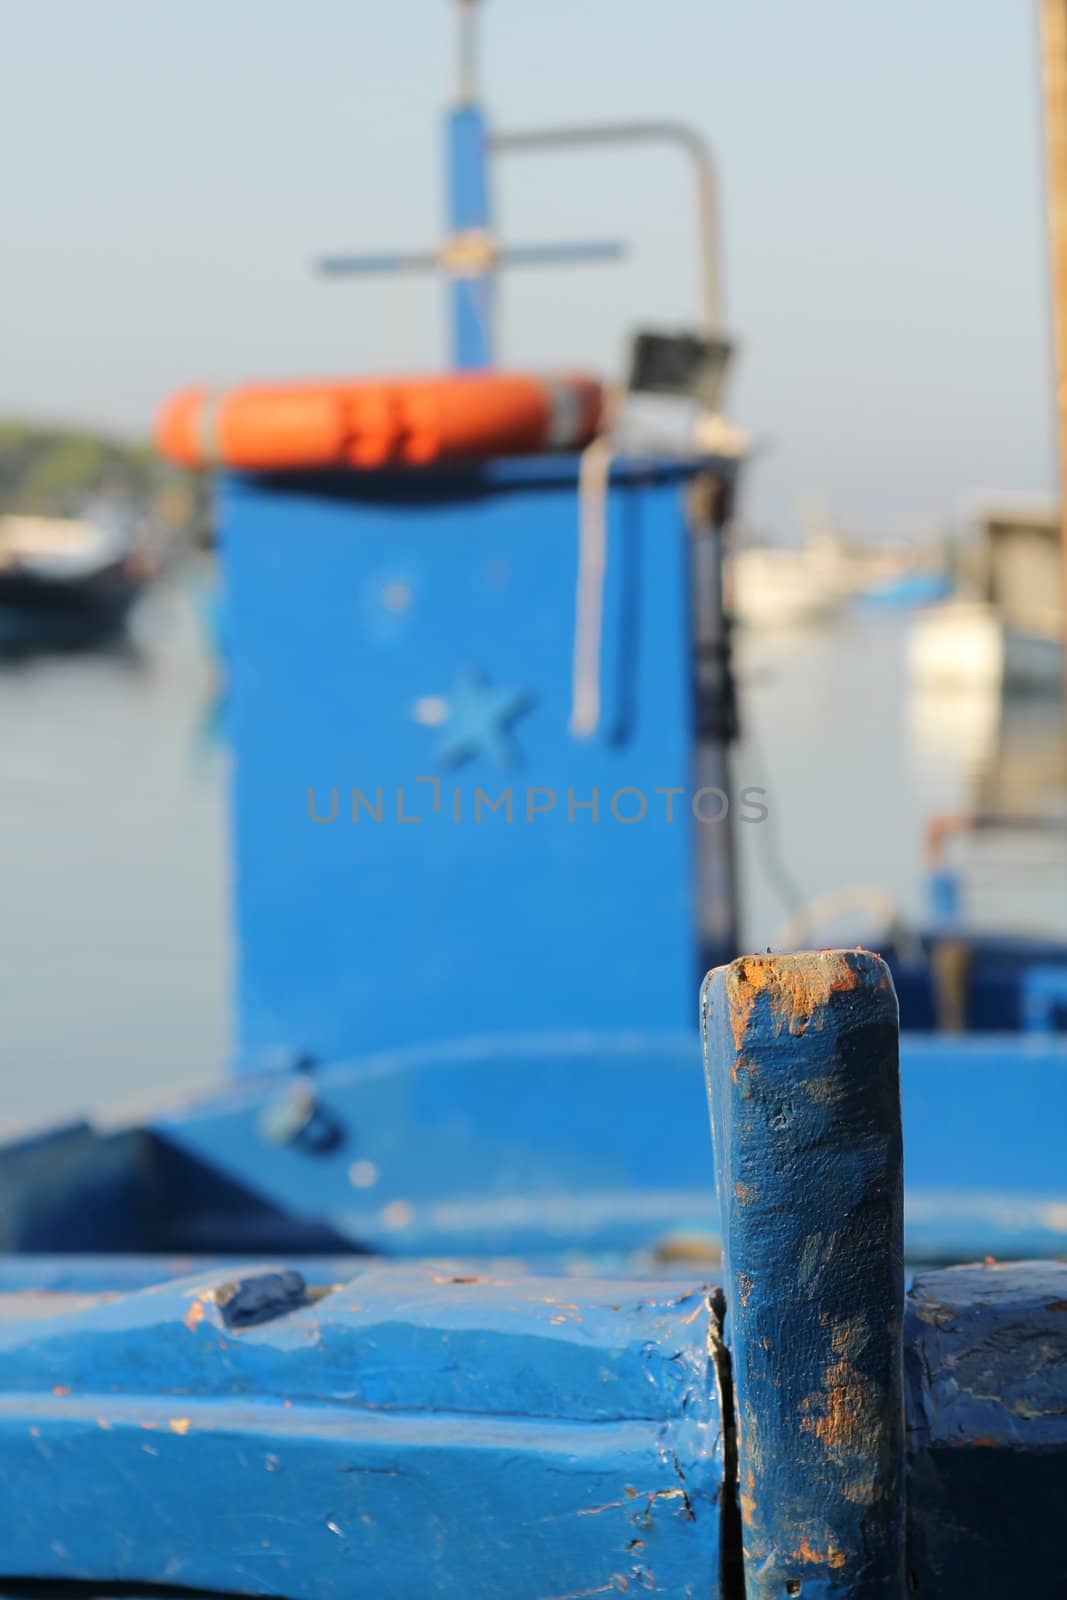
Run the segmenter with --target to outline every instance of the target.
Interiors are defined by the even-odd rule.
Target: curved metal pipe
[[[721,243],[718,215],[716,170],[710,148],[701,134],[689,124],[671,120],[631,120],[617,122],[514,130],[490,134],[488,144],[493,152],[518,152],[603,144],[667,142],[683,148],[692,161],[697,181],[698,219],[704,328],[710,336],[720,335],[722,325],[722,295],[720,261]]]

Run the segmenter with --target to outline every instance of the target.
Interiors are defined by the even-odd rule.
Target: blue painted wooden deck
[[[709,1343],[711,1309],[702,1287],[676,1292],[645,1284],[485,1278],[418,1267],[370,1267],[322,1296],[303,1294],[277,1273],[266,1285],[249,1271],[231,1287],[210,1272],[116,1298],[29,1294],[0,1296],[0,1561],[5,1576],[91,1582],[156,1583],[317,1599],[383,1594],[479,1596],[608,1593],[626,1586],[695,1595],[717,1569],[722,1437]],[[250,1324],[235,1310],[243,1299],[254,1306]]]
[[[704,996],[723,1252],[721,1266],[710,1257],[712,1150],[694,1041],[575,1040],[423,1053],[239,1085],[205,1104],[108,1131],[69,1128],[4,1152],[0,1172],[9,1237],[63,1236],[133,1250],[181,1231],[219,1247],[222,1233],[274,1240],[274,1260],[134,1254],[6,1257],[0,1265],[0,1595],[40,1581],[130,1595],[165,1587],[300,1600],[389,1594],[549,1600],[643,1592],[736,1600],[756,1598],[934,1594],[944,1600],[1055,1592],[1067,1461],[1067,1263],[990,1264],[920,1273],[905,1301],[896,1003],[886,966],[862,952],[750,958],[712,975]],[[924,1109],[1004,1062],[960,1049],[905,1062],[902,1078],[926,1072]],[[1063,1058],[1046,1042],[1031,1057],[1034,1072],[1063,1072]],[[400,1260],[351,1253],[390,1239]],[[697,1093],[669,1107],[676,1080]],[[470,1259],[446,1259],[443,1247],[462,1242]],[[402,1259],[429,1242],[437,1261]]]
[[[792,1495],[772,1501],[795,1560],[750,1583],[748,1594],[861,1595],[847,1530],[886,1471],[879,1409],[849,1411],[847,1383],[834,1407],[801,1413],[796,1442],[825,1456],[821,1474],[782,1446],[772,1388],[751,1416],[736,1333],[729,1336],[740,1401],[740,1485],[723,1480],[735,1460],[732,1426],[722,1427],[720,1318],[706,1285],[542,1277],[416,1265],[348,1264],[335,1282],[305,1289],[298,1274],[204,1263],[184,1277],[135,1291],[0,1293],[0,1561],[5,1578],[105,1585],[169,1585],[290,1597],[439,1594],[478,1600],[638,1592],[740,1599],[729,1549],[754,1478],[779,1478]],[[945,1598],[1053,1591],[1032,1586],[1059,1571],[1059,1522],[1067,1447],[1067,1264],[930,1271],[915,1284],[895,1333],[906,1375],[908,1530],[895,1485],[884,1533],[895,1578],[907,1548],[912,1587]],[[813,1354],[795,1296],[780,1304],[767,1378],[793,1383]],[[845,1533],[829,1544],[825,1503],[836,1495]],[[797,1481],[824,1509],[801,1520]],[[905,1461],[899,1427],[892,1458]],[[843,1323],[827,1320],[830,1347]]]

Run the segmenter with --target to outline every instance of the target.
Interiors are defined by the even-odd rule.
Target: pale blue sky
[[[742,348],[731,400],[738,421],[773,446],[749,477],[749,515],[785,535],[796,528],[798,500],[820,494],[837,520],[871,533],[911,533],[953,514],[973,491],[1047,491],[1053,482],[1036,52],[1031,0],[486,0],[483,37],[487,98],[498,126],[623,115],[679,115],[699,124],[716,149],[723,177],[727,320]],[[436,365],[445,358],[441,289],[431,281],[321,285],[307,269],[318,250],[429,243],[439,231],[437,113],[452,87],[452,14],[443,0],[0,0],[0,180],[4,218],[0,276],[0,411],[145,429],[159,398],[178,383]],[[494,174],[501,232],[514,240],[627,233],[636,247],[627,265],[511,276],[501,296],[501,354],[509,363],[618,365],[627,324],[692,321],[697,290],[688,175],[678,158],[664,153],[501,159]]]

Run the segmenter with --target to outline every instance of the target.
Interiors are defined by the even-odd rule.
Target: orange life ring
[[[603,396],[601,384],[583,375],[548,378],[481,371],[439,377],[245,386],[217,394],[202,388],[179,392],[164,405],[156,425],[156,443],[164,457],[186,467],[224,465],[238,470],[265,471],[344,465],[368,469],[582,447],[594,437],[600,424]]]

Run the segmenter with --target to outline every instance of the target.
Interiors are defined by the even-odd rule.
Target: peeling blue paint
[[[429,1594],[491,1600],[655,1590],[668,1595],[707,1596],[719,1558],[722,1433],[711,1361],[709,1292],[626,1282],[524,1277],[509,1281],[431,1268],[370,1266],[335,1289],[248,1328],[228,1326],[225,1307],[263,1277],[253,1266],[224,1281],[206,1274],[119,1296],[0,1295],[0,1568],[8,1578],[182,1585],[283,1595],[301,1600]]]
[[[944,1600],[975,1600],[975,1596],[1052,1595],[1064,1591],[1064,1508],[1067,1495],[1067,1262],[1007,1264],[989,1263],[921,1275],[909,1295],[905,1328],[909,1470],[909,1558],[913,1587]]]
[[[723,1239],[727,1305],[726,1338],[731,1354],[737,1415],[738,1484],[746,1591],[751,1600],[793,1595],[870,1598],[904,1593],[904,1508],[901,1322],[903,1309],[902,1162],[896,1000],[888,970],[876,956],[841,951],[742,959],[709,975],[701,999]]]

